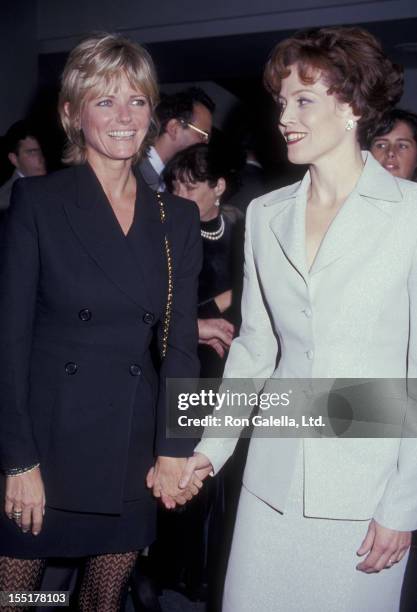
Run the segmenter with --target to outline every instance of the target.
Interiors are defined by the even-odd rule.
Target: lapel
[[[277,213],[270,221],[270,227],[287,259],[293,267],[302,277],[308,283],[308,272],[306,260],[305,245],[305,224],[306,194],[309,184],[309,175],[307,173],[301,182],[284,189],[272,203],[279,202],[279,209]]]
[[[402,195],[396,179],[379,164],[370,153],[363,152],[365,164],[357,184],[337,214],[324,237],[310,271],[311,276],[319,272],[324,268],[345,255],[354,252],[362,240],[370,240],[372,236],[381,235],[388,223],[395,209],[391,204],[402,201]]]
[[[9,179],[1,186],[0,191],[3,194],[8,198],[7,205],[9,205],[9,202],[11,194],[15,181],[22,177],[15,171]]]
[[[161,312],[165,306],[167,298],[168,277],[165,244],[165,235],[169,234],[170,220],[165,194],[161,194],[164,203],[166,212],[166,222],[162,224],[160,216],[160,206],[155,192],[147,185],[142,177],[137,174],[137,192],[139,196],[136,202],[135,219],[129,234],[129,243],[137,264],[141,269],[142,274],[148,293],[151,297],[155,314]]]
[[[140,174],[147,186],[151,188],[152,190],[157,191],[161,184],[161,178],[159,174],[155,170],[147,156],[145,155],[144,157],[138,165],[139,172],[136,172],[136,175]]]
[[[305,226],[307,196],[310,180],[308,171],[301,182],[284,191],[279,211],[270,221],[270,226],[287,258],[308,284],[308,279],[343,256],[355,250],[358,240],[365,235],[369,237],[373,234],[381,232],[393,213],[392,203],[402,201],[402,194],[395,178],[389,173],[368,153],[364,152],[363,155],[365,163],[363,171],[356,186],[335,217],[323,239],[310,270],[307,269]]]
[[[126,239],[103,190],[95,174],[89,164],[73,167],[75,188],[75,199],[66,200],[64,206],[70,225],[84,248],[105,274],[121,291],[137,304],[147,310],[153,310],[154,306],[151,298],[151,294],[147,287],[147,279],[143,269],[149,265],[149,254],[139,261],[133,254],[130,241]],[[143,206],[146,208],[147,204],[142,204],[142,186],[138,182],[134,224],[135,224]],[[148,229],[148,222],[144,220],[140,222],[142,227]],[[153,228],[149,234],[155,235]],[[148,231],[143,231],[145,237]]]

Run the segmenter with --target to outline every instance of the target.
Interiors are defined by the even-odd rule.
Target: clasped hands
[[[198,319],[198,326],[199,344],[204,344],[210,346],[217,354],[222,359],[229,348],[233,339],[235,329],[232,323],[222,318],[211,318],[209,319]]]
[[[196,453],[191,458],[180,458],[159,456],[156,461],[154,466],[149,470],[146,480],[147,486],[151,489],[154,496],[160,499],[165,508],[169,509],[173,509],[178,505],[182,506],[193,497],[197,494],[203,485],[203,481],[213,469],[212,465],[206,456],[201,453]]]

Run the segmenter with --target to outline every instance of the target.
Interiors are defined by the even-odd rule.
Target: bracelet
[[[40,462],[35,464],[27,467],[21,468],[13,468],[5,471],[6,476],[16,476],[33,471],[35,469],[40,466]]]

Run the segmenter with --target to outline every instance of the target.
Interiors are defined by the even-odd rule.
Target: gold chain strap
[[[168,338],[171,315],[173,295],[173,280],[172,257],[169,241],[166,233],[164,239],[168,273],[168,287],[167,300],[164,317],[163,328],[161,355],[163,359],[165,357],[167,350]],[[156,193],[159,204],[160,216],[161,222],[163,225],[166,221],[165,207],[159,192]]]

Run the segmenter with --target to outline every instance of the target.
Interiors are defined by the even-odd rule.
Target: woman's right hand
[[[195,452],[193,456],[188,458],[184,468],[178,485],[180,489],[184,489],[189,486],[190,482],[192,482],[193,477],[197,477],[199,480],[203,481],[208,475],[213,473],[214,469],[210,461],[207,456],[199,452]]]
[[[225,349],[229,348],[233,339],[234,331],[234,326],[228,320],[221,318],[213,318],[209,319],[198,319],[198,323],[199,343],[211,346],[221,358],[225,355]]]
[[[45,509],[45,493],[40,468],[38,467],[25,473],[6,477],[5,511],[7,516],[12,520],[14,520],[24,533],[31,531],[33,535],[38,535],[41,531]]]

